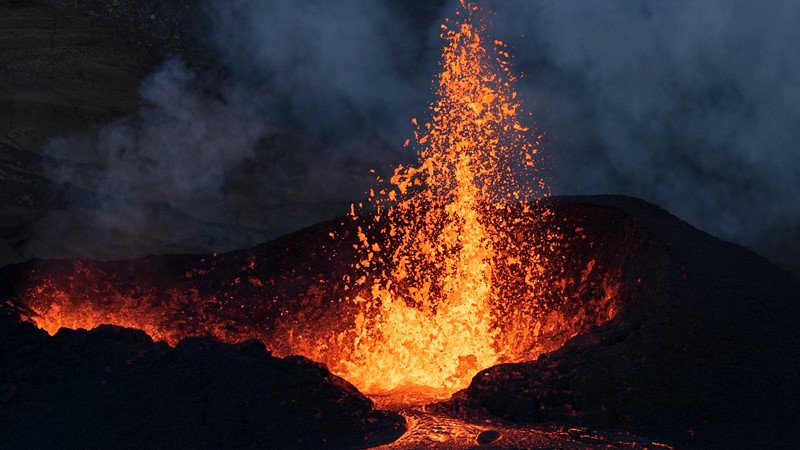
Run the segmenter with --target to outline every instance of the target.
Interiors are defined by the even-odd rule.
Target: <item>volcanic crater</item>
[[[409,418],[420,412],[457,421],[459,429],[487,417],[497,427],[523,423],[542,434],[545,425],[579,426],[597,430],[626,431],[681,446],[718,447],[741,444],[787,446],[793,438],[792,425],[797,423],[798,376],[800,363],[796,322],[800,317],[800,287],[791,277],[752,252],[705,234],[651,204],[625,196],[553,197],[536,206],[551,211],[548,226],[559,230],[562,239],[551,256],[555,273],[552,307],[539,307],[540,316],[498,316],[499,341],[519,343],[511,360],[479,372],[468,386],[447,402],[413,408],[400,397],[373,396],[377,404],[400,410]],[[347,344],[334,338],[349,327],[356,311],[344,298],[345,261],[353,257],[357,222],[344,218],[311,227],[251,249],[222,254],[154,256],[125,261],[37,260],[0,269],[5,320],[3,389],[5,443],[23,444],[36,424],[19,419],[34,410],[42,422],[60,415],[72,417],[71,426],[88,431],[102,410],[126,398],[133,412],[149,403],[123,384],[97,400],[96,408],[75,415],[75,399],[102,389],[116,376],[164,377],[161,365],[149,358],[178,358],[179,363],[202,367],[169,373],[173,383],[188,376],[242,376],[239,366],[208,362],[249,352],[263,353],[259,358],[317,373],[293,389],[335,390],[340,399],[323,405],[281,389],[291,401],[265,402],[273,412],[319,407],[316,434],[334,430],[326,420],[346,420],[350,441],[287,437],[282,442],[298,445],[324,442],[360,446],[378,434],[397,437],[403,421],[388,413],[370,420],[372,403],[325,368],[295,357],[284,360],[265,355],[257,344],[223,345],[216,341],[241,342],[256,338],[278,357],[300,354],[328,365],[335,373]],[[238,395],[216,397],[214,408],[248,411],[264,400],[257,391],[266,381],[253,374],[234,387]],[[560,434],[549,428],[548,438],[578,446],[611,442],[648,443],[610,434]],[[104,323],[143,329],[151,337],[177,346],[172,350],[151,342],[146,335],[103,327],[87,333],[64,328],[93,328]],[[50,397],[43,381],[52,375],[68,382],[72,394]],[[510,431],[493,444],[510,447],[535,441]],[[55,442],[68,432],[57,427],[37,431],[43,442]],[[170,384],[163,394],[180,398],[190,396],[190,387]],[[174,421],[195,422],[188,409],[170,410]],[[432,445],[431,435],[423,433],[404,445]],[[141,444],[163,444],[164,435],[143,434]],[[451,430],[450,444],[474,441]],[[223,425],[249,431],[257,421]],[[32,322],[55,336],[48,338],[27,322]],[[72,358],[59,369],[53,358]],[[132,421],[129,432],[150,422]],[[535,299],[509,299],[520,306]],[[294,377],[290,369],[283,369],[281,379]],[[190,336],[212,336],[215,340],[198,340]],[[237,390],[252,390],[251,397]]]
[[[0,447],[293,448],[618,448],[793,448],[800,419],[800,284],[754,252],[710,236],[642,199],[618,196],[553,197],[542,176],[541,132],[529,123],[514,85],[507,45],[491,38],[482,10],[465,0],[442,25],[443,42],[435,100],[407,146],[417,151],[417,164],[398,167],[346,215],[247,249],[224,253],[163,255],[112,261],[89,259],[34,260],[0,267]],[[21,23],[35,16],[36,5],[23,5],[10,18]],[[158,20],[136,33],[155,33],[171,23]],[[124,2],[125,10],[109,10],[117,22],[135,4]],[[163,51],[181,50],[178,34]],[[204,51],[183,49],[203,60]]]

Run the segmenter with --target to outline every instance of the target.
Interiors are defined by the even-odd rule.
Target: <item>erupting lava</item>
[[[407,386],[441,388],[448,392],[465,386],[476,372],[510,356],[500,345],[496,323],[505,296],[502,271],[515,264],[508,255],[529,254],[535,259],[539,250],[532,240],[515,240],[509,209],[544,193],[544,184],[533,172],[538,140],[531,140],[529,129],[520,122],[520,104],[502,41],[487,41],[486,28],[475,5],[463,1],[455,22],[442,25],[444,42],[437,93],[438,99],[430,107],[432,119],[415,133],[419,159],[418,166],[396,168],[389,185],[370,196],[376,210],[369,232],[360,228],[361,256],[356,268],[360,274],[352,283],[356,293],[352,300],[363,307],[356,320],[355,350],[343,367],[343,375],[371,393]],[[526,273],[530,287],[536,287],[537,273]]]
[[[544,202],[530,202],[547,194],[544,183],[536,174],[538,138],[521,121],[522,111],[503,43],[486,39],[486,27],[477,8],[464,0],[455,19],[443,25],[444,45],[436,99],[431,105],[431,119],[415,133],[418,164],[396,169],[391,179],[369,195],[372,208],[351,208],[352,219],[319,225],[248,250],[205,256],[177,255],[114,262],[80,261],[32,261],[4,272],[15,282],[5,302],[16,304],[35,324],[53,334],[61,327],[90,328],[107,323],[143,329],[154,338],[174,344],[186,336],[209,335],[228,342],[259,338],[278,356],[299,354],[321,362],[371,396],[392,402],[446,395],[466,386],[475,373],[496,363],[529,360],[563,345],[573,335],[610,320],[618,310],[622,258],[590,241],[592,223],[580,215],[559,216]]]

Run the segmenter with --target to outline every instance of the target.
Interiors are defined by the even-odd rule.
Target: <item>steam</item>
[[[410,157],[398,146],[410,133],[408,118],[424,114],[438,51],[438,18],[452,12],[455,2],[434,7],[409,6],[394,0],[271,2],[206,0],[200,13],[209,26],[201,40],[226,68],[226,77],[192,71],[178,60],[167,61],[142,84],[141,95],[147,105],[134,117],[120,119],[89,135],[57,138],[46,149],[53,162],[54,193],[66,206],[43,219],[28,252],[37,255],[93,254],[105,257],[128,256],[155,252],[224,250],[248,245],[344,212],[349,201],[358,201],[371,183],[368,168],[384,170]],[[561,193],[625,193],[655,202],[705,231],[749,245],[763,246],[767,235],[785,234],[800,222],[800,27],[800,5],[790,0],[778,0],[769,7],[742,0],[601,2],[505,0],[492,2],[494,33],[510,44],[516,67],[527,75],[518,83],[528,108],[552,141],[549,149]]]
[[[90,253],[100,252],[102,256],[120,256],[144,250],[160,252],[159,244],[171,245],[183,241],[198,245],[214,245],[213,234],[208,234],[215,226],[236,225],[234,213],[227,204],[223,187],[228,173],[244,160],[254,157],[254,146],[267,130],[256,109],[241,99],[245,92],[229,90],[221,100],[203,95],[197,77],[178,60],[167,62],[143,83],[139,93],[146,104],[135,117],[123,118],[108,124],[92,135],[52,139],[44,152],[54,164],[49,167],[51,177],[59,188],[59,194],[67,197],[69,209],[54,212],[41,224],[39,246],[56,244],[69,254],[71,245],[88,246]]]
[[[496,29],[515,45],[517,63],[529,75],[523,84],[528,98],[537,101],[533,109],[544,129],[556,138],[552,151],[562,193],[623,193],[648,199],[712,234],[752,245],[777,228],[800,222],[800,127],[800,37],[800,5],[790,1],[772,2],[768,8],[744,1],[624,2],[524,1],[496,2]]]
[[[427,69],[418,62],[428,40],[424,33],[414,33],[410,12],[381,2],[361,1],[332,2],[317,0],[304,2],[205,1],[202,13],[211,26],[199,40],[223,63],[225,76],[214,70],[197,74],[178,58],[167,61],[143,82],[139,94],[146,105],[133,117],[121,118],[90,134],[54,138],[45,149],[54,197],[65,205],[41,219],[25,252],[32,256],[61,256],[88,255],[103,258],[119,258],[156,253],[230,250],[255,245],[267,239],[345,213],[350,202],[359,200],[375,180],[368,170],[385,171],[408,156],[401,151],[402,138],[410,133],[409,116],[426,105]]]
[[[411,115],[419,112],[419,99],[426,98],[425,91],[420,92],[419,85],[427,68],[414,58],[420,53],[423,40],[410,34],[412,25],[400,10],[383,1],[348,0],[341,2],[314,0],[302,2],[205,2],[205,12],[214,19],[210,37],[222,60],[238,79],[253,85],[268,85],[283,108],[282,117],[317,135],[339,136],[359,131],[376,134],[389,140],[400,139],[400,131]]]

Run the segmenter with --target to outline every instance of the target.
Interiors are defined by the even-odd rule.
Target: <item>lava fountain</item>
[[[487,28],[476,5],[463,1],[455,19],[442,25],[443,48],[436,100],[430,105],[431,119],[421,127],[414,118],[418,164],[398,167],[387,184],[370,194],[375,213],[353,209],[353,217],[372,213],[372,221],[359,230],[361,256],[356,265],[352,301],[362,306],[356,320],[354,350],[342,368],[343,375],[371,393],[405,387],[439,388],[447,393],[466,386],[476,371],[490,366],[507,356],[498,339],[497,315],[502,309],[499,304],[505,297],[502,268],[507,268],[509,254],[536,254],[540,251],[535,240],[515,240],[509,209],[545,193],[543,181],[535,175],[538,138],[519,120],[523,115],[504,43],[487,39]],[[536,273],[526,274],[531,287],[536,287]]]
[[[504,43],[487,38],[488,28],[478,7],[464,0],[455,16],[443,24],[441,69],[430,114],[406,146],[417,151],[416,164],[398,167],[388,181],[379,180],[366,206],[352,207],[350,217],[318,225],[252,248],[223,254],[154,256],[125,261],[104,262],[87,260],[33,261],[0,270],[0,300],[19,308],[23,316],[53,335],[61,328],[92,328],[105,323],[142,329],[155,339],[174,345],[187,336],[207,335],[230,343],[259,338],[277,356],[300,354],[324,364],[381,403],[407,404],[446,396],[467,385],[475,373],[494,364],[529,360],[560,347],[574,335],[611,320],[619,309],[625,242],[609,247],[595,237],[604,235],[598,221],[546,201],[547,186],[537,174],[539,135],[527,126]]]

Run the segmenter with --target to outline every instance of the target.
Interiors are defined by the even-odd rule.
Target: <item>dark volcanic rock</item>
[[[478,373],[466,391],[468,407],[484,408],[490,413],[513,421],[574,423],[609,429],[621,429],[674,442],[679,445],[706,448],[791,448],[797,444],[800,410],[800,286],[790,276],[748,250],[709,236],[648,203],[628,198],[606,196],[559,199],[555,207],[563,214],[590,213],[597,228],[621,215],[647,235],[634,250],[622,256],[624,280],[620,293],[622,309],[613,321],[569,341],[565,346],[532,362],[499,365]],[[605,241],[627,239],[609,228],[606,235],[593,238]]]
[[[189,338],[172,348],[163,343],[155,343],[141,331],[105,325],[91,331],[63,330],[51,337],[29,324],[20,322],[5,307],[0,310],[0,448],[342,448],[359,447],[396,438],[403,430],[403,419],[396,414],[372,410],[372,403],[347,382],[333,375],[323,366],[301,357],[276,358],[271,356],[259,341],[249,341],[237,345],[223,344],[208,338]]]
[[[489,430],[482,432],[478,435],[476,439],[477,443],[481,445],[485,445],[495,441],[501,436],[500,433],[494,430]]]
[[[648,203],[622,196],[549,198],[553,221],[562,235],[554,259],[562,262],[552,294],[567,306],[557,309],[567,326],[537,333],[539,341],[549,336],[560,348],[532,362],[500,365],[483,371],[452,405],[518,422],[550,422],[629,432],[685,447],[720,448],[784,447],[794,444],[800,416],[800,286],[787,274],[746,249],[709,236]],[[307,341],[321,333],[325,339],[334,337],[352,323],[354,304],[340,301],[346,295],[341,282],[354,258],[354,222],[343,220],[320,224],[250,249],[223,254],[155,256],[126,261],[102,262],[87,260],[36,261],[0,268],[0,302],[46,308],[47,301],[69,298],[60,306],[79,313],[90,306],[116,313],[118,302],[148,314],[143,323],[177,331],[171,339],[222,331],[223,337],[256,336],[278,355],[297,353],[296,340]],[[25,361],[25,348],[38,355],[46,334],[27,325],[4,339],[19,342],[13,350]],[[310,346],[308,356],[334,367],[333,347]],[[194,340],[171,350],[159,343],[150,355],[181,355]],[[171,365],[169,357],[144,359],[157,374]],[[58,347],[87,334],[62,332],[53,341]],[[55,381],[40,376],[29,381],[42,389],[55,389]],[[210,404],[222,401],[197,385],[189,385]],[[2,381],[1,400],[21,390]],[[511,340],[529,335],[528,322],[522,322],[520,335],[506,336]],[[248,379],[237,371],[226,371],[231,378]],[[14,363],[8,373],[24,369],[24,363]],[[531,347],[529,355],[531,360],[542,350]],[[595,311],[591,303],[599,301],[604,308]],[[140,376],[149,377],[141,366]]]

